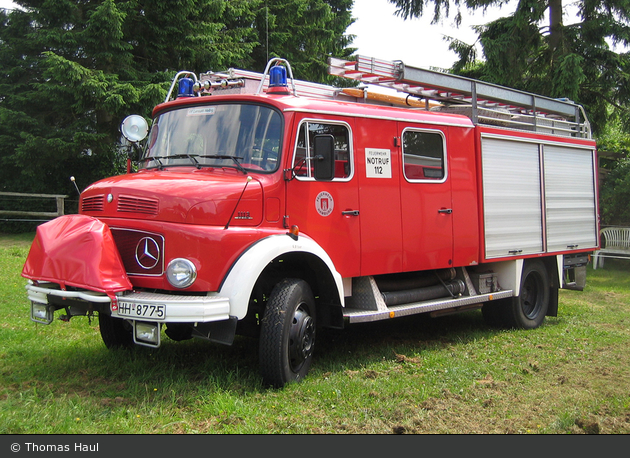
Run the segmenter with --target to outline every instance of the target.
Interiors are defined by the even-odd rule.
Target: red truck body
[[[396,107],[389,102],[349,97],[334,88],[332,97],[303,96],[282,81],[276,85],[273,66],[262,75],[228,79],[227,75],[197,81],[197,95],[189,91],[154,108],[152,128],[136,172],[101,180],[81,192],[79,215],[63,216],[40,226],[23,271],[35,322],[50,323],[56,310],[66,310],[65,317],[98,313],[102,338],[108,347],[133,345],[160,346],[162,330],[175,341],[195,337],[230,344],[236,334],[258,335],[261,372],[266,382],[278,386],[304,378],[310,366],[318,326],[342,328],[347,323],[378,320],[418,313],[440,314],[480,308],[490,323],[511,327],[536,328],[546,316],[558,313],[558,288],[583,289],[588,255],[598,248],[597,163],[595,144],[582,122],[535,120],[524,128],[516,128],[500,118],[489,123],[480,122],[476,104],[469,107],[473,117],[445,112],[452,104],[446,103],[424,109]],[[260,84],[258,91],[246,90],[251,79]],[[271,77],[266,91],[261,90],[269,73]],[[498,111],[513,120],[514,112]]]

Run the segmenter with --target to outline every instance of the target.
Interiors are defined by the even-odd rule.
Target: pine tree
[[[325,83],[333,81],[327,72],[327,59],[332,56],[343,58],[350,57],[355,50],[349,47],[353,37],[345,34],[346,29],[355,21],[351,16],[352,0],[264,0],[261,5],[256,21],[256,27],[259,32],[259,44],[254,51],[252,65],[262,71],[270,58],[279,57],[290,61],[295,78]]]
[[[68,177],[75,176],[79,185],[84,186],[100,178],[122,171],[126,160],[118,152],[120,139],[119,124],[125,116],[134,113],[149,119],[153,106],[162,101],[176,72],[182,70],[195,72],[220,71],[233,67],[263,71],[267,57],[279,56],[291,60],[296,78],[325,80],[325,63],[329,55],[347,56],[353,51],[347,48],[351,38],[343,34],[352,21],[350,15],[352,0],[96,0],[16,0],[20,8],[10,12],[0,11],[0,190],[72,194],[75,190]]]
[[[613,52],[610,43],[630,45],[630,0],[577,1],[579,22],[568,26],[563,23],[563,0],[521,0],[512,14],[476,28],[485,58],[481,63],[478,59],[473,45],[452,40],[451,47],[460,57],[452,72],[527,91],[558,98],[569,98],[585,106],[595,132],[604,132],[607,121],[623,117],[627,122],[630,85],[630,54]],[[433,17],[436,21],[448,16],[452,7],[456,8],[455,21],[461,16],[461,8],[482,9],[491,5],[500,6],[507,4],[508,0],[389,0],[398,7],[397,13],[405,18],[416,17],[423,14],[426,7],[433,3]],[[542,21],[548,12],[548,24]],[[626,122],[625,129],[630,133],[630,125]]]

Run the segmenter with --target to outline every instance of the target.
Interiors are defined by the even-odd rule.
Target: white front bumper
[[[112,316],[128,319],[146,321],[182,323],[199,323],[226,320],[230,318],[230,303],[228,298],[210,294],[203,296],[176,295],[142,292],[125,292],[116,295],[116,299],[113,304],[111,298],[104,294],[85,290],[81,291],[65,291],[58,289],[55,284],[35,285],[30,282],[26,287],[30,301],[44,304],[48,303],[48,295],[71,299],[86,301],[86,308],[91,303],[109,304]],[[155,306],[163,306],[163,315],[152,315],[141,312],[145,310],[155,310]],[[120,310],[119,303],[125,303],[125,310]]]

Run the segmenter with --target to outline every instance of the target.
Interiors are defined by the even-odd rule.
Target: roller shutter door
[[[492,138],[482,138],[483,202],[484,206],[485,252],[486,258],[491,258],[538,253],[543,252],[543,238],[540,159],[539,144]]]
[[[596,208],[595,201],[594,156],[592,150],[544,145],[544,165],[546,212],[547,251],[564,251],[571,249],[593,247],[597,245]]]

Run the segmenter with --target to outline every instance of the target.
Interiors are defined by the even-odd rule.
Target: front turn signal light
[[[286,234],[289,235],[292,239],[296,240],[298,239],[299,231],[299,227],[296,225],[292,225],[290,228],[289,232]]]

